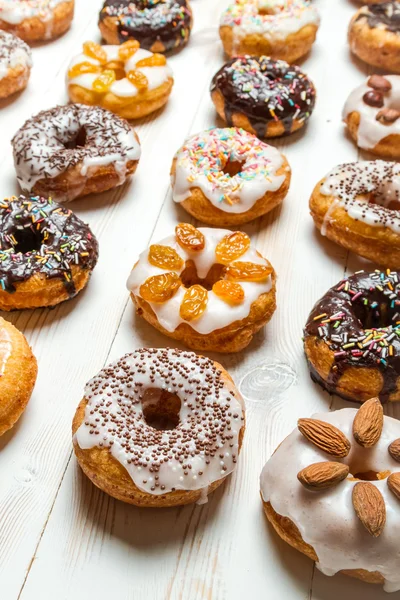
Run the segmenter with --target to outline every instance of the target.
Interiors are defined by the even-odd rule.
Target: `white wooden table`
[[[278,273],[278,308],[270,324],[242,354],[218,357],[237,382],[247,402],[247,433],[237,471],[204,505],[154,511],[123,505],[100,492],[81,474],[71,450],[71,421],[86,381],[108,362],[137,347],[172,345],[170,341],[136,317],[124,285],[136,255],[151,243],[170,233],[176,222],[188,220],[188,215],[172,202],[168,178],[172,155],[188,135],[219,123],[207,92],[212,75],[224,62],[217,31],[220,11],[227,5],[226,0],[193,0],[195,24],[189,47],[169,60],[176,76],[173,94],[164,112],[137,124],[144,154],[132,182],[110,193],[73,202],[71,207],[90,224],[100,242],[100,260],[87,289],[75,299],[52,310],[23,311],[4,315],[26,334],[39,361],[39,377],[31,402],[17,426],[0,440],[0,600],[84,600],[97,597],[126,600],[238,600],[244,598],[278,600],[343,600],[361,597],[365,600],[389,598],[382,590],[339,575],[330,579],[320,574],[312,562],[280,541],[268,526],[260,504],[258,478],[263,465],[282,438],[292,430],[298,417],[341,406],[345,403],[322,392],[309,378],[302,350],[302,328],[313,303],[345,274],[359,269],[362,261],[317,234],[308,211],[308,199],[315,182],[336,164],[357,159],[358,151],[346,135],[341,122],[341,109],[348,92],[364,78],[368,69],[350,56],[346,40],[347,24],[358,6],[350,0],[315,0],[323,18],[317,42],[303,66],[315,82],[319,94],[316,109],[306,130],[277,142],[280,149],[286,153],[293,170],[292,187],[281,209],[245,228],[261,252],[271,260]],[[63,80],[69,60],[87,39],[98,40],[97,18],[101,0],[79,0],[72,29],[57,41],[34,48],[34,67],[28,89],[13,101],[0,105],[0,192],[4,197],[17,192],[9,140],[26,118],[40,110],[67,101]],[[390,414],[400,417],[398,407],[389,407]]]

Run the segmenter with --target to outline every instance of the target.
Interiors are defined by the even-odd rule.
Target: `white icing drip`
[[[200,317],[194,320],[190,321],[189,325],[200,334],[207,334],[230,325],[235,322],[246,318],[249,314],[251,306],[261,295],[270,291],[272,287],[272,281],[270,276],[261,282],[239,282],[245,293],[245,300],[239,305],[229,304],[217,296],[212,290],[208,292],[208,301],[206,309]],[[199,228],[205,237],[205,247],[203,251],[196,253],[189,253],[181,248],[173,235],[162,240],[159,244],[171,247],[181,256],[184,261],[192,260],[196,267],[199,278],[204,279],[212,266],[216,263],[215,248],[222,239],[231,232],[223,229]],[[173,332],[180,324],[185,322],[179,314],[181,304],[186,289],[182,285],[171,299],[163,303],[149,303],[159,322],[168,331]],[[150,277],[171,271],[167,269],[161,269],[150,264],[148,260],[148,250],[145,250],[140,256],[129,277],[127,285],[129,291],[140,297],[140,286]],[[255,248],[251,247],[238,261],[260,264],[268,264]],[[183,271],[184,267],[177,273],[179,274]]]
[[[199,188],[213,205],[225,212],[238,214],[250,210],[255,203],[268,192],[275,192],[281,187],[285,179],[285,175],[275,175],[283,163],[283,156],[277,149],[262,142],[255,136],[241,129],[231,128],[219,129],[215,128],[196,135],[189,139],[176,155],[176,173],[173,185],[173,198],[175,202],[181,202],[189,197],[193,188]],[[240,172],[232,177],[222,171],[224,164],[230,161],[243,163]]]
[[[304,541],[313,547],[319,559],[318,568],[327,575],[332,575],[342,570],[353,569],[362,569],[381,572],[385,580],[385,591],[396,591],[400,589],[399,555],[400,521],[399,516],[400,506],[399,501],[389,489],[385,480],[371,482],[379,489],[385,500],[387,515],[386,524],[382,534],[377,539],[371,536],[358,519],[352,504],[352,490],[356,482],[349,479],[326,491],[314,492],[306,490],[297,479],[297,473],[311,464],[323,461],[336,460],[350,466],[352,475],[370,470],[378,472],[387,471],[396,472],[400,470],[399,464],[391,458],[388,452],[388,445],[400,436],[400,422],[385,416],[382,436],[376,446],[366,449],[355,443],[352,433],[352,425],[357,409],[347,408],[335,412],[313,415],[314,418],[328,422],[340,429],[352,443],[350,454],[345,459],[334,459],[306,440],[297,429],[286,438],[263,468],[261,475],[261,493],[264,501],[269,501],[277,513],[292,520],[299,529]]]
[[[220,378],[213,369],[213,361],[190,352],[168,349],[146,350],[138,351],[105,368],[85,388],[85,398],[89,400],[85,413],[84,421],[76,433],[75,440],[81,449],[89,449],[99,445],[108,448],[114,458],[125,467],[136,486],[143,491],[155,495],[164,494],[174,490],[202,490],[202,498],[206,497],[209,485],[233,472],[239,451],[239,433],[243,425],[244,413],[243,401],[232,383],[226,382],[223,387],[219,387]],[[148,388],[165,389],[181,398],[181,405],[179,413],[180,422],[175,429],[156,432],[144,419],[141,398]],[[149,472],[148,464],[165,456],[170,460],[161,463],[158,472]],[[183,449],[191,452],[182,462],[178,461]],[[111,417],[105,423],[103,411],[105,407]],[[182,465],[189,465],[186,476]],[[126,379],[127,375],[132,377],[132,384]],[[205,447],[213,452],[205,454]],[[189,432],[189,439],[184,435]],[[132,460],[137,456],[139,461]]]
[[[172,77],[172,69],[167,65],[163,66],[145,67],[139,67],[137,70],[147,77],[148,83],[147,90],[151,91],[159,87]],[[138,95],[139,91],[137,87],[130,82],[127,78],[123,78],[114,82],[110,87],[109,91],[119,97],[134,97]],[[67,83],[71,85],[77,85],[89,90],[93,90],[93,83],[98,77],[100,73],[86,73],[73,78],[67,77]],[[125,74],[132,70],[136,69],[136,65],[139,61],[152,56],[152,52],[139,48],[135,54],[124,63]],[[83,52],[72,59],[68,71],[75,65],[85,62],[101,66],[100,61],[87,56]],[[107,53],[107,62],[120,61],[118,53],[120,46],[116,45],[106,45],[101,48]]]
[[[373,227],[387,227],[396,233],[400,233],[400,219],[398,211],[389,209],[390,203],[400,201],[400,164],[378,160],[344,164],[332,170],[325,178],[320,188],[320,193],[333,198],[336,207],[341,206],[353,219],[361,221]],[[327,223],[331,221],[332,207],[325,216],[325,222],[323,226],[325,231]],[[368,202],[372,195],[376,204]]]
[[[291,34],[296,33],[309,24],[319,25],[320,19],[317,9],[305,0],[236,0],[235,4],[231,5],[222,15],[220,25],[233,27],[233,35],[236,42],[248,35],[256,34],[261,35],[266,39],[271,41],[278,40],[284,40]],[[259,9],[269,10],[272,14],[259,14]]]
[[[400,110],[400,75],[389,75],[384,77],[390,82],[392,86],[391,90],[384,94],[382,94],[383,106],[379,108],[367,105],[363,100],[364,93],[373,91],[371,87],[366,82],[356,88],[350,95],[346,102],[343,112],[343,119],[345,119],[353,112],[359,113],[360,117],[360,121],[357,134],[357,145],[364,149],[371,150],[385,138],[390,135],[400,135],[400,118],[389,124],[384,124],[375,118],[383,108]]]
[[[22,23],[25,19],[38,18],[43,22],[52,21],[54,8],[59,4],[66,2],[71,2],[74,0],[0,0],[0,19],[10,24],[15,25]]]
[[[12,34],[4,31],[0,31],[0,80],[4,79],[9,74],[9,70],[18,67],[22,67],[26,70],[30,69],[32,65],[32,54],[28,45],[24,42]]]
[[[4,375],[7,363],[11,355],[12,351],[12,341],[9,333],[5,327],[0,327],[0,377]]]

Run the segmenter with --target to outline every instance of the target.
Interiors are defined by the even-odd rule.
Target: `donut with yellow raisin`
[[[115,45],[101,46],[92,42],[86,42],[83,46],[83,52],[72,60],[68,70],[67,79],[68,93],[71,101],[91,105],[97,105],[112,111],[122,117],[128,119],[137,119],[145,116],[161,108],[167,101],[172,89],[173,83],[172,71],[166,62],[165,55],[152,53],[139,47],[138,41],[129,41],[119,46]]]
[[[19,92],[25,88],[29,79],[32,62],[32,54],[28,45],[24,42],[12,34],[4,31],[0,31],[0,98],[6,98],[17,92]]]
[[[73,0],[0,0],[0,29],[13,33],[21,39],[27,42],[35,42],[53,39],[61,35],[69,28],[73,18],[75,1]]]
[[[255,333],[269,321],[276,307],[275,292],[275,273],[270,263],[251,246],[250,238],[244,232],[233,232],[224,229],[196,228],[188,224],[178,224],[174,234],[152,246],[141,254],[130,275],[127,285],[139,314],[157,329],[168,336],[181,341],[192,349],[222,352],[238,352],[249,344]]]

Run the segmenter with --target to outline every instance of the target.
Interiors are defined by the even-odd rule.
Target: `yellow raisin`
[[[261,281],[267,278],[273,271],[272,267],[267,265],[251,263],[252,262],[243,262],[237,261],[227,267],[226,272],[226,276],[228,280],[254,281],[253,282]]]
[[[187,289],[184,295],[180,308],[180,315],[183,320],[187,321],[191,321],[198,318],[202,315],[206,308],[208,300],[208,293],[206,289],[200,285],[196,284]]]
[[[127,77],[128,79],[139,91],[147,89],[148,85],[148,81],[146,76],[144,74],[137,70],[132,70],[127,73]]]
[[[85,55],[92,58],[98,60],[102,64],[107,63],[107,55],[104,49],[98,44],[94,42],[88,41],[83,44],[83,51]]]
[[[137,68],[147,67],[164,66],[166,65],[166,60],[165,56],[161,54],[156,53],[151,56],[145,58],[138,61],[135,66]]]
[[[139,42],[135,40],[127,40],[129,41],[123,43],[119,48],[118,54],[120,59],[123,61],[127,61],[130,58],[136,53],[140,46]]]
[[[94,91],[101,93],[106,93],[114,82],[115,82],[116,78],[115,72],[111,70],[104,70],[102,74],[97,77],[94,81],[92,85]]]
[[[233,304],[238,304],[242,303],[245,297],[244,291],[241,285],[237,283],[230,281],[225,280],[221,280],[216,282],[213,286],[212,290],[218,297],[227,302]]]
[[[71,79],[75,78],[83,74],[90,73],[96,73],[100,71],[100,70],[99,66],[95,65],[92,63],[87,62],[83,62],[73,66],[68,72],[68,77]]]
[[[165,302],[172,298],[178,290],[181,284],[179,276],[176,273],[170,272],[165,274],[149,277],[140,287],[140,295],[142,299],[148,302],[161,303]]]
[[[248,235],[242,232],[238,231],[227,235],[217,244],[215,251],[217,261],[222,264],[228,264],[233,261],[236,260],[248,250],[250,246],[250,239]]]
[[[175,230],[176,238],[179,244],[184,250],[189,251],[198,252],[204,249],[205,245],[205,239],[203,234],[196,228],[192,225],[187,223],[181,223],[176,226]]]
[[[174,249],[168,246],[158,245],[151,245],[149,250],[148,259],[150,263],[154,266],[164,269],[176,270],[180,270],[184,265],[184,261]]]

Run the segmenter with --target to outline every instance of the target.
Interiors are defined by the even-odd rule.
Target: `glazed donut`
[[[129,40],[137,40],[142,48],[155,52],[163,53],[172,51],[182,47],[188,42],[192,25],[192,12],[188,0],[106,0],[100,13],[99,27],[103,37],[108,44],[119,44]]]
[[[292,63],[309,52],[315,40],[320,20],[317,9],[307,0],[237,0],[223,12],[220,23],[220,35],[226,54],[231,57],[245,55],[245,54],[257,56],[265,55],[275,59],[280,59]]]
[[[325,389],[348,400],[362,402],[373,396],[378,396],[382,402],[400,400],[400,304],[400,272],[387,270],[383,271],[376,270],[370,273],[361,271],[343,280],[333,287],[316,303],[309,316],[304,331],[304,347],[312,379]]]
[[[179,224],[172,235],[153,245],[141,254],[130,275],[127,285],[139,314],[159,331],[172,338],[181,341],[192,349],[222,352],[238,352],[247,346],[256,332],[269,321],[276,307],[275,294],[275,273],[269,262],[250,245],[250,239],[244,232],[233,232],[223,229],[197,228],[188,224]]]
[[[12,139],[14,161],[18,182],[24,191],[55,198],[60,202],[66,202],[93,193],[99,193],[123,184],[130,175],[134,173],[140,156],[140,145],[136,134],[131,128],[128,122],[108,111],[98,107],[91,107],[76,105],[60,106],[42,112],[27,120]]]
[[[219,115],[229,126],[241,127],[260,138],[281,136],[298,130],[304,125],[312,113],[315,103],[316,91],[312,82],[298,66],[291,66],[283,61],[275,61],[265,56],[257,57],[244,56],[233,59],[226,63],[213,77],[210,90],[212,99]]]
[[[267,517],[278,535],[286,542],[313,560],[320,571],[329,577],[341,572],[369,583],[383,584],[386,592],[393,592],[400,589],[400,579],[398,567],[398,553],[400,529],[399,510],[400,484],[400,470],[398,449],[400,445],[400,422],[384,415],[377,399],[371,399],[359,409],[347,408],[329,413],[315,414],[312,418],[300,419],[297,428],[284,440],[263,468],[260,479],[262,500]]]
[[[27,85],[29,79],[32,62],[32,55],[29,46],[24,42],[12,34],[0,30],[0,98],[6,98],[17,92],[23,90]]]
[[[73,443],[78,462],[85,473],[97,487],[118,499],[137,506],[162,507],[207,502],[207,495],[215,490],[235,468],[245,430],[244,403],[231,378],[222,366],[209,359],[190,352],[162,348],[137,350],[103,369],[86,387],[84,397],[77,409],[73,423]]]
[[[69,28],[73,18],[74,12],[74,0],[0,0],[0,29],[13,33],[26,42],[34,42],[52,39],[61,35]]]
[[[72,60],[67,75],[68,93],[71,101],[91,105],[98,105],[113,112],[126,119],[135,119],[143,117],[161,108],[167,101],[173,85],[172,71],[166,63],[165,55],[155,54],[139,48],[137,41],[129,41],[119,46],[101,46],[92,42],[86,42],[83,47],[83,52]]]
[[[347,125],[351,135],[359,147],[378,155],[393,159],[400,159],[400,76],[392,75],[387,76],[373,75],[363,84],[358,87],[350,94],[343,111],[343,120]]]
[[[310,199],[310,211],[316,225],[322,234],[345,248],[363,257],[390,268],[400,268],[400,220],[398,211],[400,198],[400,164],[378,160],[343,164],[334,169],[316,185]]]
[[[0,436],[13,427],[24,411],[33,391],[37,375],[37,362],[23,334],[11,324],[0,317]]]
[[[215,128],[196,135],[189,139],[177,153],[172,164],[171,175],[174,201],[180,203],[194,217],[208,224],[220,227],[235,226],[248,222],[270,211],[282,202],[289,188],[291,173],[287,160],[277,149],[262,142],[252,135],[241,129],[231,128],[219,129]]]
[[[371,65],[396,73],[400,73],[400,2],[391,1],[378,4],[372,4],[363,7],[355,14],[350,23],[349,30],[349,40],[351,51],[362,60]]]
[[[69,210],[55,203],[50,199],[19,196],[4,199],[0,205],[0,309],[5,311],[41,307],[53,307],[59,303],[75,296],[87,283],[98,258],[98,244],[89,227]]]

